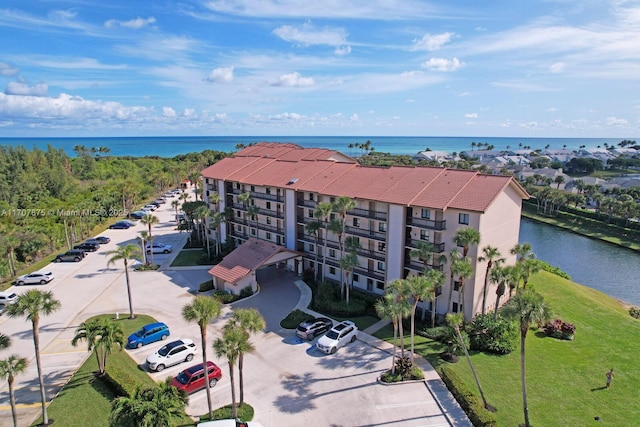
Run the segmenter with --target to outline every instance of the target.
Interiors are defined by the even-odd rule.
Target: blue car
[[[110,226],[108,227],[111,229],[127,229],[131,227],[131,223],[130,223],[126,221],[118,221]]]
[[[129,336],[127,342],[127,348],[138,348],[151,343],[162,340],[166,340],[170,333],[169,329],[166,324],[159,322],[145,325],[137,331]]]

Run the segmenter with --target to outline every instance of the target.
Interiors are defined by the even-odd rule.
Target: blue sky
[[[640,134],[640,0],[438,1],[404,0],[207,0],[110,1],[2,0],[0,8],[0,136],[274,135],[347,135],[569,137],[600,137],[633,138]]]

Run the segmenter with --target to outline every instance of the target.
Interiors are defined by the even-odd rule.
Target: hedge
[[[460,377],[452,370],[445,366],[438,369],[438,373],[449,390],[465,412],[475,427],[497,427],[498,425],[494,417],[488,410],[484,408],[482,400],[472,393]]]

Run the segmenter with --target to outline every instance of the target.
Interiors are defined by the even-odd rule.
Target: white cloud
[[[8,64],[3,62],[0,62],[0,76],[11,76],[16,75],[19,71],[19,69]]]
[[[4,92],[7,95],[16,95],[31,96],[42,97],[47,95],[48,88],[48,84],[37,84],[33,86],[29,86],[26,84],[19,82],[9,82]]]
[[[478,118],[478,114],[476,113],[468,113],[464,115],[464,117],[470,119],[474,119]]]
[[[340,46],[335,49],[334,52],[337,55],[348,55],[350,52],[351,54],[351,47],[349,46]]]
[[[165,117],[170,117],[172,118],[177,116],[177,115],[174,109],[170,107],[163,107],[162,110],[162,116]]]
[[[415,51],[433,51],[441,49],[443,45],[451,41],[455,33],[449,32],[444,33],[432,35],[427,33],[420,39],[414,39],[413,44],[410,50]]]
[[[126,21],[122,21],[114,19],[107,20],[103,25],[107,28],[123,27],[137,30],[150,25],[154,24],[157,20],[152,16],[146,19],[140,17]]]
[[[565,70],[566,64],[562,62],[552,64],[549,68],[549,71],[553,73],[559,73]]]
[[[212,82],[227,83],[233,81],[234,77],[233,70],[234,72],[234,67],[232,66],[230,67],[220,67],[212,70],[206,80]]]
[[[348,119],[351,121],[358,121],[360,120],[358,115],[359,114],[355,113]]]
[[[626,119],[618,118],[614,116],[610,117],[607,117],[606,120],[607,125],[616,126],[623,126],[628,124],[628,122]]]
[[[309,77],[303,77],[297,72],[281,75],[279,79],[271,84],[273,86],[299,87],[313,86],[315,83],[313,78]]]
[[[454,58],[450,60],[445,58],[431,58],[421,65],[429,70],[445,72],[454,71],[464,66],[464,63],[457,58]]]

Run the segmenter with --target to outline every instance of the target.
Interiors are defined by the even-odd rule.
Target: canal
[[[640,254],[636,252],[600,241],[575,234],[556,227],[522,218],[519,239],[520,243],[530,243],[537,258],[559,268],[569,274],[573,281],[601,291],[613,297],[640,307]]]

